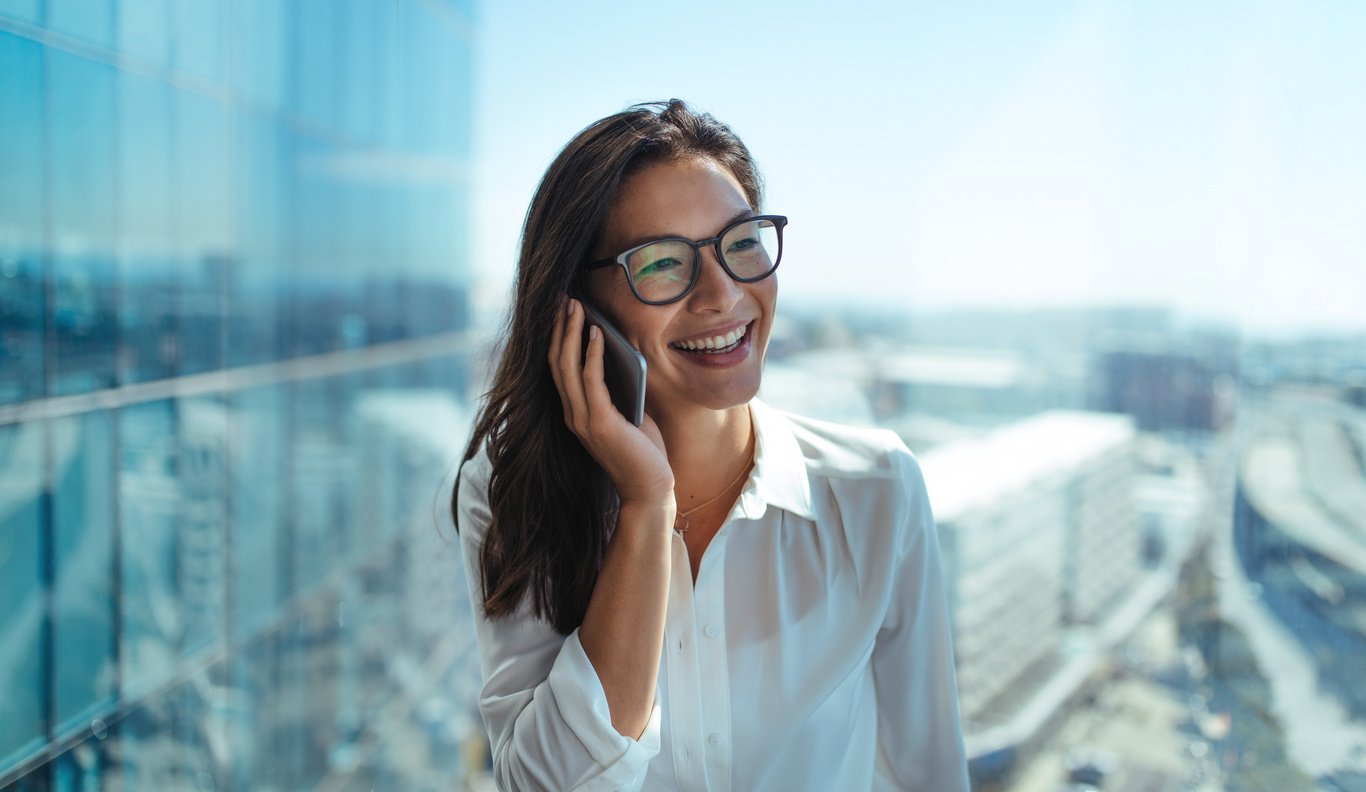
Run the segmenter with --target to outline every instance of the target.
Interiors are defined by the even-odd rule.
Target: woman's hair
[[[548,168],[528,209],[523,230],[510,323],[490,389],[485,393],[464,458],[469,460],[485,445],[493,468],[487,488],[491,517],[480,556],[484,613],[490,618],[512,614],[528,595],[535,614],[564,635],[582,624],[615,521],[617,497],[607,476],[565,424],[564,409],[548,369],[549,342],[564,296],[575,286],[583,264],[595,248],[620,184],[626,177],[654,163],[693,157],[710,159],[733,173],[756,212],[761,204],[762,182],[749,151],[727,125],[676,100],[637,105],[590,125],[571,140]],[[452,496],[452,512],[459,531],[459,484]]]

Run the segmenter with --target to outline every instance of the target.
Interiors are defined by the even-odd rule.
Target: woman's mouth
[[[702,338],[670,343],[671,348],[687,353],[701,355],[722,355],[735,351],[743,344],[752,322],[736,328],[726,333]]]

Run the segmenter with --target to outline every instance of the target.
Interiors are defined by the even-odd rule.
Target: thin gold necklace
[[[689,525],[688,516],[713,503],[729,492],[750,470],[753,464],[752,458],[742,469],[739,475],[733,480],[720,492],[708,500],[689,509],[676,514],[675,525],[675,530],[680,533],[687,532]]]

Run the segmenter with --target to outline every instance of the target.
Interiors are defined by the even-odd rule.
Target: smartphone
[[[605,317],[588,302],[578,297],[585,312],[584,341],[585,351],[587,346],[587,330],[590,325],[596,325],[601,329],[604,342],[604,357],[605,379],[613,403],[622,414],[636,426],[640,426],[643,420],[647,369],[646,360]]]

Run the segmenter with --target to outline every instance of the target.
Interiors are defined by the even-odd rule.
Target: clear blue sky
[[[784,299],[903,304],[916,307],[1075,305],[1121,302],[1165,303],[1193,316],[1229,320],[1252,332],[1366,328],[1366,34],[1366,2],[1122,2],[752,3],[625,4],[589,0],[582,2],[486,2],[479,10],[477,85],[476,253],[490,299],[506,294],[520,221],[537,180],[559,147],[586,123],[637,101],[681,96],[734,126],[757,156],[768,181],[768,208],[792,217],[781,278]]]

